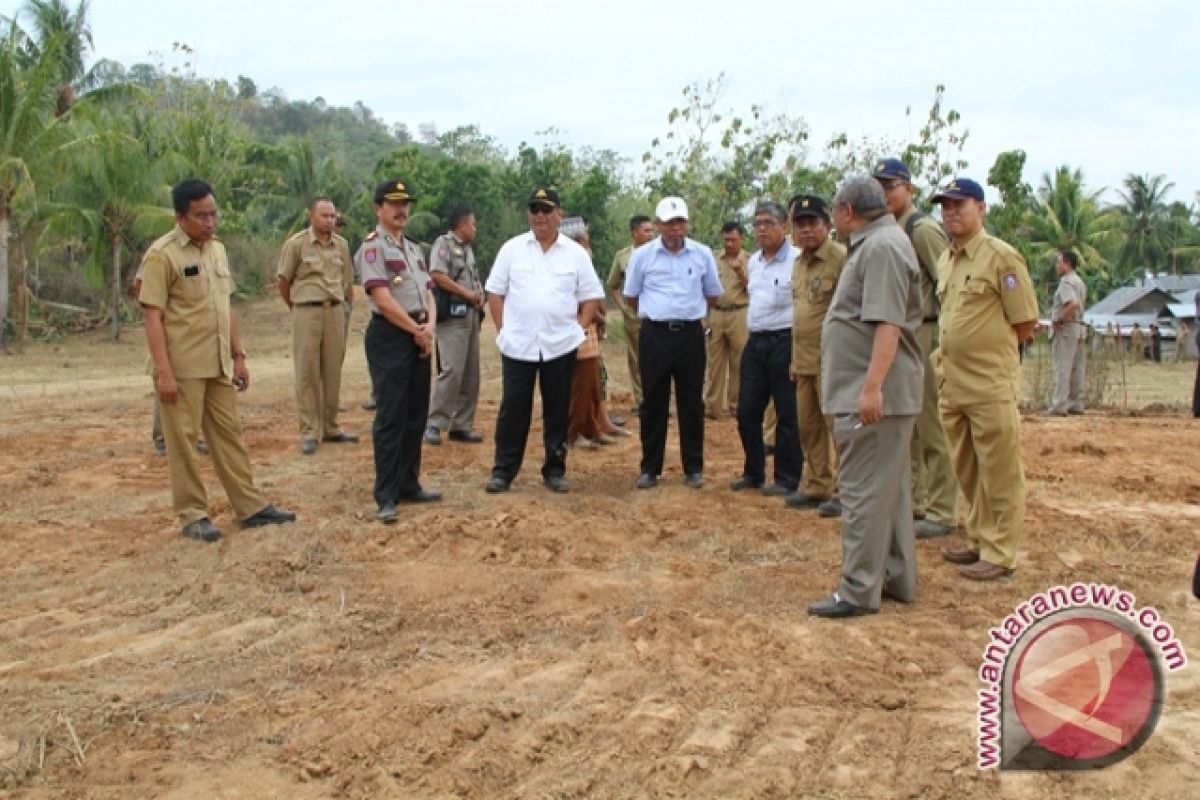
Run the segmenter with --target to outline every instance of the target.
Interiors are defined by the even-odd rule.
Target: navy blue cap
[[[946,188],[939,191],[931,198],[931,202],[936,204],[948,199],[960,200],[965,199],[971,199],[979,201],[985,201],[985,195],[982,186],[975,181],[967,178],[955,178]]]
[[[912,177],[910,171],[903,161],[897,158],[886,158],[879,161],[876,165],[872,173],[872,177],[879,179],[898,179],[911,182]]]

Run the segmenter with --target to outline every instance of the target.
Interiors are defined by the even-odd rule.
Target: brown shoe
[[[1009,576],[1013,570],[984,560],[980,560],[973,564],[960,566],[959,571],[964,577],[979,581],[990,581]]]
[[[965,546],[948,545],[941,548],[942,557],[948,562],[961,565],[969,565],[974,564],[979,561],[980,557],[978,552]]]

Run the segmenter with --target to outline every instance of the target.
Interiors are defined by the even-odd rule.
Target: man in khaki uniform
[[[479,335],[485,298],[476,268],[472,244],[476,235],[476,221],[473,213],[463,205],[451,210],[449,217],[450,231],[437,237],[430,251],[430,273],[436,286],[448,295],[449,319],[438,320],[437,358],[439,370],[424,437],[426,444],[441,445],[441,431],[448,430],[448,439],[478,445],[484,438],[473,429],[480,387]]]
[[[706,371],[709,381],[705,399],[706,417],[718,420],[736,412],[740,385],[740,361],[748,339],[747,312],[749,305],[747,266],[749,256],[742,248],[744,229],[738,222],[728,222],[722,228],[724,252],[716,259],[720,283],[724,290],[709,313],[709,334]]]
[[[185,537],[211,542],[220,538],[220,532],[208,517],[207,500],[193,443],[202,427],[217,475],[243,528],[294,521],[296,516],[267,504],[253,484],[251,468],[243,440],[235,392],[249,387],[249,374],[229,300],[234,284],[223,245],[215,237],[219,215],[210,185],[191,178],[173,187],[176,228],[152,243],[141,264],[142,281],[139,297],[143,312],[156,389],[161,400],[173,505]]]
[[[830,238],[831,222],[827,205],[823,199],[814,195],[800,195],[792,200],[793,239],[801,253],[795,260],[792,283],[794,306],[791,378],[795,382],[800,439],[806,463],[801,488],[784,499],[788,507],[799,509],[813,509],[831,498],[835,491],[834,463],[832,441],[832,418],[825,415],[821,402],[821,364],[822,326],[847,257],[846,247]]]
[[[316,451],[318,440],[335,443],[355,443],[358,436],[341,431],[337,421],[344,350],[345,317],[342,305],[353,302],[352,267],[347,242],[333,231],[337,216],[333,203],[326,198],[315,198],[308,206],[309,226],[288,239],[282,249],[277,274],[280,295],[292,312],[293,363],[295,372],[295,388],[302,452],[309,456]]]
[[[651,219],[645,215],[634,215],[629,222],[631,244],[620,250],[615,256],[607,281],[607,288],[614,302],[621,310],[626,343],[627,361],[635,403],[633,412],[638,415],[643,398],[640,364],[638,355],[640,322],[636,313],[625,301],[622,291],[627,273],[629,261],[634,250],[652,240],[656,233]]]
[[[1051,416],[1079,415],[1084,413],[1084,388],[1086,364],[1086,347],[1087,327],[1081,320],[1086,304],[1086,286],[1077,273],[1078,256],[1072,250],[1062,250],[1057,260],[1055,268],[1061,279],[1054,297],[1051,313],[1053,336],[1051,345],[1055,376],[1052,404],[1046,413]]]
[[[938,281],[937,263],[949,245],[946,234],[936,221],[916,208],[913,202],[914,189],[908,167],[898,158],[880,160],[872,174],[884,189],[889,209],[911,241],[921,269],[923,321],[917,333],[925,365],[922,408],[915,425],[911,448],[914,516],[920,518],[915,527],[916,538],[933,538],[951,534],[956,523],[958,486],[938,408],[938,385],[936,373],[929,359],[938,346],[938,318],[940,309],[936,293]]]
[[[961,574],[976,580],[992,580],[1011,574],[1023,536],[1025,487],[1019,437],[1018,395],[1020,371],[1017,343],[1026,339],[1037,325],[1037,302],[1025,262],[1014,248],[987,233],[983,227],[986,206],[982,187],[973,180],[958,178],[931,199],[942,206],[942,217],[953,243],[939,261],[940,345],[932,359],[941,384],[940,407],[943,424],[954,455],[955,472],[968,504],[966,546],[943,546],[943,558],[960,566]]]

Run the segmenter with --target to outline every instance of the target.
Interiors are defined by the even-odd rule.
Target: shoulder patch
[[[364,240],[365,241],[372,241],[378,237],[378,231],[379,230],[375,229],[368,233]]]
[[[378,256],[378,252],[376,248],[367,248],[363,255],[366,262],[373,265],[376,261]]]
[[[1002,277],[1002,282],[1005,289],[1010,292],[1015,291],[1019,288],[1019,281],[1016,274],[1013,272],[1007,272]]]

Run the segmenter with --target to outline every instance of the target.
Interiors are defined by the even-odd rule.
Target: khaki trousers
[[[1051,347],[1055,378],[1053,397],[1049,412],[1055,414],[1064,414],[1070,412],[1082,413],[1084,409],[1084,397],[1086,366],[1086,340],[1074,335],[1056,331],[1051,343]]]
[[[737,408],[740,385],[740,367],[742,354],[748,340],[747,315],[748,309],[725,311],[711,309],[709,316],[711,331],[708,342],[706,374],[709,382],[704,400],[705,414],[720,419]]]
[[[295,305],[292,315],[293,341],[293,357],[295,373],[295,389],[301,439],[315,439],[338,434],[340,430],[337,420],[340,390],[341,368],[344,357],[344,338],[345,316],[340,304],[328,307]]]
[[[821,375],[801,375],[796,382],[797,410],[800,436],[805,462],[804,474],[800,490],[809,497],[828,498],[836,494],[835,462],[832,443],[832,418],[823,414],[821,404]]]
[[[957,523],[958,484],[939,410],[939,392],[937,376],[929,357],[938,347],[938,322],[924,322],[918,330],[917,337],[922,353],[925,372],[922,407],[916,421],[910,454],[912,463],[914,514],[951,527]]]
[[[427,425],[443,431],[447,430],[467,433],[473,430],[480,388],[479,325],[478,311],[471,309],[464,319],[444,321],[437,326],[437,362],[439,370],[428,417]]]
[[[1025,486],[1019,438],[1019,414],[1015,398],[1001,402],[964,406],[952,405],[942,394],[940,411],[947,438],[953,452],[955,471],[968,506],[966,535],[970,547],[978,551],[983,560],[1009,568],[1014,568],[1017,550],[1023,539],[1025,506]]]
[[[630,377],[630,383],[634,398],[634,404],[640,407],[643,399],[643,393],[639,352],[640,319],[634,315],[624,313],[623,317],[626,346],[627,364]]]
[[[223,379],[178,379],[178,401],[162,405],[163,428],[171,486],[173,510],[182,526],[209,516],[206,493],[200,471],[201,460],[194,446],[201,429],[208,446],[214,468],[236,514],[243,520],[261,511],[267,504],[253,484],[251,465],[245,447],[238,412],[235,388]]]

